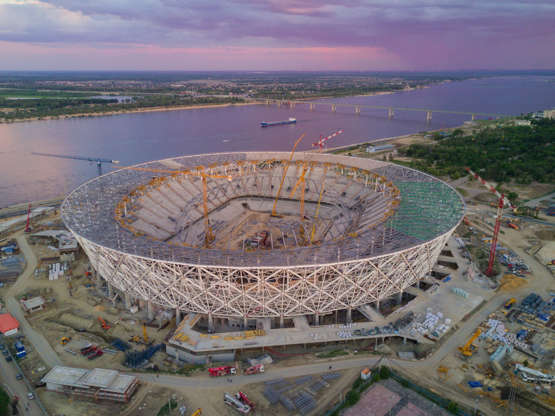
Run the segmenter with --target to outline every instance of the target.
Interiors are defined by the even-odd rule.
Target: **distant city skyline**
[[[298,70],[415,71],[489,69],[555,69],[555,1],[469,0],[348,0],[187,0],[0,0],[0,70]]]

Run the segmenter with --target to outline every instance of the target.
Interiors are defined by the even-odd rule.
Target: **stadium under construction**
[[[108,296],[121,296],[127,305],[138,304],[152,316],[155,311],[164,310],[174,312],[179,326],[168,344],[168,353],[174,347],[174,355],[223,354],[242,348],[254,348],[333,341],[333,335],[318,335],[318,330],[333,322],[351,323],[355,314],[371,320],[380,316],[380,304],[392,299],[402,300],[403,294],[428,276],[447,241],[464,216],[464,202],[455,190],[437,178],[403,166],[375,160],[322,153],[247,152],[187,156],[155,161],[121,169],[89,181],[72,192],[62,204],[62,218],[88,256],[101,282],[106,281]]]

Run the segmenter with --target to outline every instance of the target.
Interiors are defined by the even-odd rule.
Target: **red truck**
[[[261,373],[264,373],[264,365],[262,364],[257,364],[259,365],[252,366],[245,369],[244,372],[245,375],[249,375]]]
[[[249,399],[245,393],[240,391],[235,395],[235,396],[238,400],[247,405],[253,410],[255,409],[255,403]]]
[[[231,366],[220,366],[222,367],[218,367],[208,368],[209,374],[209,375],[214,377],[228,375],[234,375],[238,372],[236,372],[236,368]]]

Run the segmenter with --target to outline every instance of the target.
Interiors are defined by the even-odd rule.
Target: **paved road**
[[[551,200],[555,199],[555,192],[552,192],[552,193],[527,201],[524,205],[531,207],[536,207],[541,201],[546,200]]]
[[[3,356],[0,357],[0,382],[10,395],[12,397],[16,394],[20,400],[20,405],[19,410],[21,415],[42,416],[43,414],[38,405],[36,400],[27,400],[27,393],[31,390],[24,380],[17,380],[16,375],[19,373],[13,361],[7,362]],[[10,342],[13,340],[0,337],[0,343],[7,344],[5,343]],[[25,412],[25,404],[29,403],[29,411]]]

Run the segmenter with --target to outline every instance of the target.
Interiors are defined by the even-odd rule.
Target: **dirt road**
[[[20,305],[14,296],[24,290],[27,285],[29,279],[33,274],[37,264],[37,259],[27,242],[23,234],[18,234],[16,237],[18,244],[26,259],[26,267],[23,273],[11,287],[7,293],[6,302],[6,306],[9,312],[19,321],[21,329],[29,340],[33,345],[45,364],[51,367],[58,365],[62,365],[62,362],[43,335],[39,332],[34,330],[25,318],[24,313]]]

